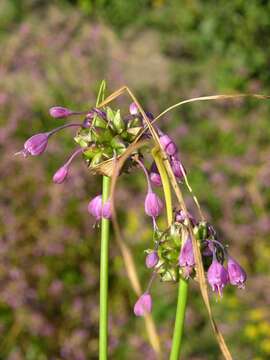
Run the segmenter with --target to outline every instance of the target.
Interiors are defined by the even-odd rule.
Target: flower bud
[[[147,313],[150,313],[152,308],[152,302],[151,295],[148,293],[143,293],[145,294],[141,295],[135,304],[134,308],[134,312],[136,316],[143,316]]]
[[[163,208],[163,204],[159,197],[153,192],[151,191],[149,191],[145,199],[145,211],[147,215],[152,217],[154,218],[158,217],[161,212]]]
[[[151,183],[155,186],[161,186],[162,184],[161,177],[157,168],[156,164],[153,161],[153,163],[150,170],[150,179]]]
[[[64,182],[67,177],[68,173],[68,167],[67,165],[63,165],[63,166],[59,168],[56,172],[53,177],[53,182],[57,184],[60,184]]]
[[[100,195],[98,195],[95,197],[89,202],[88,207],[88,212],[93,216],[97,219],[95,220],[100,220],[102,216],[102,196]]]
[[[46,149],[48,143],[48,139],[49,137],[48,133],[41,133],[34,135],[27,140],[24,144],[24,149],[23,151],[26,156],[30,154],[30,155],[35,156],[41,155]]]
[[[146,257],[146,267],[148,268],[152,268],[156,266],[159,261],[159,257],[157,253],[157,251],[153,251],[149,253]]]
[[[160,142],[163,148],[166,152],[168,155],[172,156],[176,154],[177,153],[177,149],[176,145],[171,138],[167,135],[162,135],[160,138]]]
[[[247,275],[243,268],[240,265],[240,264],[230,257],[228,259],[228,270],[229,280],[231,284],[236,286],[239,288],[244,288]]]
[[[172,170],[176,178],[178,178],[180,181],[184,176],[183,171],[182,171],[180,159],[179,161],[176,157],[172,156],[171,160],[171,164]]]
[[[187,266],[191,266],[191,267],[195,265],[194,255],[193,252],[192,241],[190,237],[188,237],[181,249],[180,255],[179,258],[179,265],[182,267]]]
[[[223,289],[228,282],[228,273],[225,267],[218,262],[217,259],[213,258],[212,264],[210,266],[207,273],[207,277],[208,281],[211,286],[213,291],[218,292],[221,297]]]
[[[49,109],[49,111],[50,115],[54,118],[64,118],[69,116],[73,114],[73,113],[74,112],[67,108],[59,106],[56,106]]]
[[[109,200],[107,201],[103,204],[102,211],[102,217],[106,219],[110,219],[112,214],[111,213],[111,201]]]
[[[135,115],[139,114],[138,106],[137,106],[135,102],[132,102],[129,107],[129,111],[131,115]]]
[[[186,215],[182,209],[178,211],[177,211],[175,215],[175,221],[181,223],[185,223],[185,222],[187,219],[187,217],[193,226],[196,224],[196,221],[194,217],[188,212]]]
[[[150,180],[153,185],[158,187],[162,185],[161,176],[157,173],[151,172],[150,175]]]

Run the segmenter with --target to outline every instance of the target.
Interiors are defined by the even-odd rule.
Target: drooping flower
[[[247,277],[246,273],[239,263],[229,256],[228,259],[228,270],[229,280],[231,284],[236,286],[239,288],[244,288],[245,286],[245,282]]]
[[[75,113],[71,110],[67,108],[59,106],[56,106],[49,109],[49,111],[50,115],[55,118],[65,118]]]
[[[107,201],[103,204],[102,211],[102,217],[108,219],[110,219],[112,214],[111,211],[111,201],[109,200]]]
[[[213,291],[218,292],[221,297],[223,289],[228,282],[228,273],[225,267],[217,261],[217,260],[214,255],[212,263],[209,268],[207,273],[207,277],[208,281],[211,286]]]
[[[188,278],[190,275],[192,271],[195,264],[194,254],[193,252],[192,241],[190,237],[188,237],[181,249],[179,257],[179,266],[184,269],[183,270],[184,276]]]
[[[41,155],[46,149],[48,143],[49,133],[38,133],[40,134],[36,134],[29,138],[24,144],[24,150],[22,150],[23,155],[25,156],[29,155],[36,156]]]
[[[152,268],[156,266],[159,261],[159,257],[157,253],[157,251],[153,251],[149,253],[146,257],[146,267],[148,268]]]
[[[57,184],[60,184],[64,182],[68,175],[69,169],[69,167],[74,158],[79,154],[80,154],[85,150],[82,148],[78,148],[80,149],[75,150],[71,155],[64,165],[57,170],[53,177],[53,182]]]
[[[97,219],[95,220],[100,220],[102,216],[102,195],[98,195],[95,197],[89,202],[88,207],[88,212],[93,216]]]
[[[145,294],[141,295],[135,304],[134,308],[134,312],[136,316],[143,316],[146,314],[151,312],[152,308],[152,299],[150,294],[148,293],[143,293]]]
[[[168,135],[164,134],[160,137],[160,142],[164,150],[165,150],[168,155],[172,156],[176,154],[177,153],[177,149],[176,145],[173,141]]]
[[[180,161],[176,156],[172,156],[171,159],[170,163],[171,163],[172,170],[175,176],[178,180],[181,180],[184,176],[182,168],[182,165]]]
[[[139,114],[139,110],[138,107],[135,102],[132,102],[129,107],[129,111],[131,115],[135,115]]]
[[[68,175],[68,171],[69,167],[65,164],[57,170],[53,177],[53,182],[57,184],[60,184],[64,182]]]
[[[158,196],[158,195],[154,193],[150,188],[145,199],[145,211],[147,215],[153,217],[151,218],[155,218],[159,216],[163,208],[163,204],[161,200]]]

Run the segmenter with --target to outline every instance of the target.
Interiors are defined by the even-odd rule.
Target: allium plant
[[[206,278],[214,293],[221,298],[225,288],[230,285],[243,289],[246,281],[246,272],[228,252],[227,246],[223,244],[214,227],[205,220],[198,201],[189,184],[186,170],[183,166],[179,150],[174,140],[154,124],[159,118],[169,111],[187,102],[228,98],[235,97],[230,95],[211,96],[184,101],[172,106],[155,118],[151,113],[145,112],[131,91],[126,87],[121,88],[104,100],[105,83],[102,82],[95,107],[82,111],[76,111],[58,106],[52,108],[48,111],[53,118],[69,119],[76,116],[79,120],[71,122],[47,132],[34,135],[25,141],[23,149],[18,154],[25,156],[39,156],[46,151],[50,137],[69,127],[77,128],[74,137],[76,147],[65,163],[53,175],[54,184],[62,184],[68,178],[72,161],[78,156],[82,157],[92,174],[103,175],[102,194],[97,194],[86,206],[89,213],[101,226],[100,293],[100,328],[99,351],[100,359],[107,359],[108,346],[108,258],[110,229],[109,224],[111,218],[117,230],[119,228],[114,207],[114,191],[117,178],[123,174],[129,175],[131,171],[142,171],[146,179],[146,184],[144,208],[146,215],[152,219],[153,240],[145,251],[145,264],[151,273],[149,284],[134,305],[134,315],[141,317],[150,313],[155,303],[151,296],[151,289],[157,277],[163,282],[179,283],[178,299],[170,359],[175,360],[179,358],[182,338],[189,280],[194,280],[199,282],[202,295],[216,336],[222,352],[226,359],[232,358],[223,338],[212,316],[206,285]],[[184,185],[188,187],[198,208],[198,219],[188,212],[181,190]],[[126,91],[132,100],[128,111],[113,108],[108,104]],[[166,211],[167,217],[167,227],[161,230],[156,219]],[[176,193],[177,202],[173,208],[171,189]],[[157,193],[156,187],[163,188],[164,200]],[[160,349],[158,344],[155,349],[158,354]],[[266,98],[256,94],[256,98]],[[119,236],[118,230],[115,236]]]

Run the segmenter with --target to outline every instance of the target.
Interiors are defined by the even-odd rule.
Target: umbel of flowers
[[[166,207],[168,211],[168,185],[164,179],[164,173],[157,157],[150,150],[152,146],[152,136],[159,145],[158,150],[164,157],[161,161],[166,172],[167,168],[164,164],[169,164],[169,169],[177,186],[184,182],[188,185],[186,171],[182,163],[178,149],[173,139],[154,124],[154,116],[150,113],[144,113],[137,102],[132,102],[124,115],[122,109],[112,109],[106,100],[101,108],[97,106],[84,111],[76,111],[60,106],[53,107],[48,111],[54,119],[70,119],[76,116],[77,122],[70,121],[47,132],[36,134],[26,140],[22,150],[16,153],[25,157],[42,155],[46,150],[51,137],[68,128],[72,128],[76,130],[73,136],[76,146],[63,165],[53,174],[52,179],[55,184],[63,184],[70,175],[72,162],[80,156],[93,175],[100,174],[106,179],[113,176],[113,170],[121,157],[126,157],[120,173],[129,175],[131,171],[141,170],[145,177],[146,183],[144,206],[145,214],[151,218],[153,236],[145,251],[145,264],[151,273],[149,282],[143,294],[139,297],[134,306],[134,312],[136,316],[143,316],[151,312],[152,308],[151,288],[157,276],[163,282],[170,282],[181,283],[188,279],[199,280],[201,285],[201,274],[205,273],[209,284],[214,293],[222,297],[225,286],[230,285],[240,288],[244,288],[246,280],[246,274],[244,270],[234,258],[229,255],[227,247],[220,240],[213,226],[204,220],[196,220],[181,204],[181,209],[175,208],[172,222],[168,220],[169,226],[165,230],[159,228],[157,220],[164,208],[163,201],[158,194],[158,189],[163,187],[166,203]],[[100,289],[104,291],[105,296],[100,296],[100,329],[106,328],[105,332],[100,331],[100,359],[107,359],[107,305],[108,294],[106,289],[108,276],[107,267],[108,256],[101,256]],[[103,231],[112,215],[112,206],[110,197],[97,194],[94,198],[89,201],[87,208],[89,214],[95,218],[97,224],[100,220]],[[173,359],[178,358],[180,343],[176,340],[178,333],[174,332],[172,347]],[[143,140],[144,147],[133,146],[139,138]],[[221,348],[222,352],[228,354],[227,347],[223,344]],[[104,244],[101,230],[101,255]],[[107,272],[106,277],[102,276],[102,270]],[[202,262],[197,259],[199,251]],[[225,359],[232,359],[229,354]],[[184,316],[180,319],[183,325]],[[213,96],[206,99],[217,98]],[[128,91],[131,96],[130,90],[124,87]],[[215,332],[219,331],[214,327]]]
[[[87,111],[75,111],[59,106],[54,107],[49,110],[50,115],[56,119],[69,118],[75,116],[82,118],[81,121],[67,123],[48,132],[36,134],[29,138],[24,144],[24,148],[17,154],[21,154],[25,157],[30,156],[39,156],[46,151],[50,137],[67,128],[73,127],[77,129],[74,139],[78,146],[53,176],[53,181],[57,184],[61,184],[69,177],[71,163],[77,156],[81,155],[90,169],[95,173],[102,172],[102,166],[108,162],[113,161],[123,154],[139,133],[146,126],[135,103],[130,103],[129,112],[123,117],[119,109],[114,110],[107,106],[103,109],[94,108]],[[153,277],[159,275],[162,282],[179,282],[179,277],[196,279],[196,270],[191,238],[188,231],[188,221],[182,210],[175,212],[174,221],[171,227],[162,232],[158,227],[156,221],[163,208],[163,202],[152,188],[162,186],[161,178],[155,162],[151,164],[148,171],[143,152],[135,151],[130,158],[125,166],[124,171],[128,172],[133,168],[141,167],[146,178],[147,188],[144,206],[146,215],[152,218],[153,226],[153,245],[146,250],[145,266],[153,272],[149,285],[143,295],[139,298],[134,307],[134,313],[139,317],[152,310],[152,299],[150,293]],[[189,215],[189,220],[191,224],[195,238],[199,241],[205,271],[207,272],[207,278],[212,290],[221,296],[225,286],[229,284],[243,289],[246,279],[246,273],[236,260],[229,255],[225,246],[221,243],[213,226],[201,221],[197,223],[193,216]],[[177,146],[170,136],[157,129],[160,138],[160,142],[170,161],[172,169],[176,178],[180,183],[183,178],[184,167],[181,162]],[[99,193],[88,204],[88,211],[98,222],[103,217],[109,219],[111,215],[111,205],[109,200],[103,204],[102,197]],[[150,138],[149,133],[145,132],[144,138]],[[148,118],[153,119],[153,115],[148,113]]]

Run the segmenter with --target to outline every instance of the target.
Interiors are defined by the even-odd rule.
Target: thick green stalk
[[[170,356],[170,360],[179,360],[180,355],[184,325],[186,307],[188,292],[188,281],[181,278],[179,282],[177,306],[175,319],[175,323],[172,342],[171,352]],[[164,191],[167,212],[167,216],[168,226],[170,226],[172,222],[172,201],[171,196],[170,185],[167,173],[160,154],[158,149],[155,149],[151,152],[154,158],[161,177],[162,182]]]
[[[102,218],[101,225],[101,239],[100,262],[100,305],[99,328],[99,360],[107,360],[108,354],[108,273],[109,251],[110,220]],[[106,176],[103,176],[103,180],[102,195],[103,203],[108,200],[110,192],[110,178]]]
[[[178,300],[175,319],[175,323],[171,349],[170,360],[178,360],[180,357],[181,346],[182,342],[182,338],[184,330],[184,325],[186,306],[187,302],[188,290],[188,281],[185,280],[181,278],[179,283],[178,292]]]

